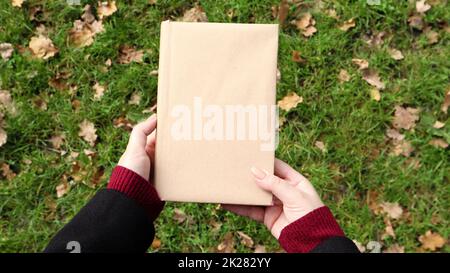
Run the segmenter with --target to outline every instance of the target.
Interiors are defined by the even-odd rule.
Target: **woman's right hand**
[[[240,215],[245,216],[264,223],[274,236],[278,239],[282,231],[286,226],[318,208],[324,206],[318,194],[310,182],[302,175],[289,166],[288,164],[278,159],[275,159],[275,175],[270,174],[266,171],[255,167],[251,169],[256,184],[263,189],[270,192],[274,195],[274,201],[272,206],[263,207],[259,206],[235,205],[230,205],[226,204],[222,205],[225,209]]]

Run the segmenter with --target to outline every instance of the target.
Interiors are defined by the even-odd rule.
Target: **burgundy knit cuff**
[[[116,166],[113,171],[110,178],[107,188],[118,191],[124,194],[128,197],[134,200],[144,208],[152,221],[154,221],[157,217],[163,208],[164,203],[159,197],[153,185],[145,179],[136,173],[124,167],[120,166]]]
[[[304,253],[309,252],[315,248],[319,244],[323,241],[331,237],[342,236],[346,236],[336,221],[328,207],[324,206],[311,212],[288,225],[282,230],[279,239],[280,245],[288,252],[295,252]]]

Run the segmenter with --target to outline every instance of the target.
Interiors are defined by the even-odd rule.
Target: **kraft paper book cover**
[[[258,187],[254,181],[250,169],[255,166],[273,173],[274,159],[274,151],[276,144],[276,82],[278,39],[278,24],[189,23],[165,21],[161,25],[157,110],[157,131],[155,169],[155,186],[161,198],[168,201],[263,205],[272,205],[272,195]]]

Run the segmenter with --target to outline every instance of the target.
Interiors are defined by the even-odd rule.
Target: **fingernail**
[[[252,167],[251,170],[251,171],[256,178],[259,179],[264,179],[266,176],[267,174],[268,173],[256,167]]]

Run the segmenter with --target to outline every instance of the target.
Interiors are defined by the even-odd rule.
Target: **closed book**
[[[164,21],[161,26],[157,105],[157,133],[155,159],[155,186],[162,200],[172,201],[257,205],[272,205],[272,195],[258,187],[254,181],[251,171],[252,165],[273,174],[277,126],[276,99],[276,82],[278,39],[278,25],[269,24],[192,23]]]

